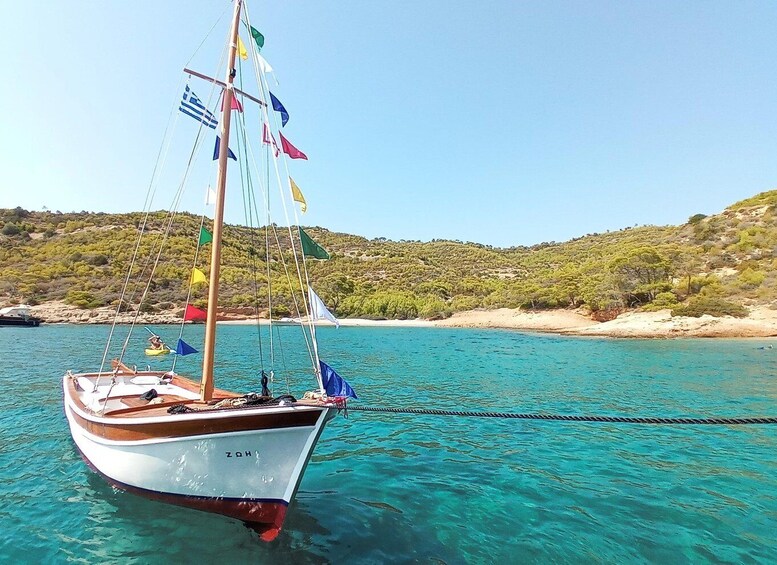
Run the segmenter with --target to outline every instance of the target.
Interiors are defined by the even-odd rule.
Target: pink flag
[[[235,95],[233,95],[231,103],[231,110],[236,110],[239,112],[243,112],[243,108],[242,105]],[[223,112],[224,103],[224,99],[222,97],[222,103],[221,107]]]
[[[263,143],[273,145],[275,152],[275,157],[278,157],[279,153],[279,149],[277,144],[274,138],[270,132],[269,127],[265,121],[263,131]]]
[[[306,155],[295,147],[279,132],[280,137],[283,151],[293,159],[308,159]]]
[[[186,305],[184,316],[184,321],[203,321],[207,319],[207,311],[195,307],[190,305]]]

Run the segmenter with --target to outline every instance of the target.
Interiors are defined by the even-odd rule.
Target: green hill
[[[504,249],[458,241],[436,240],[429,242],[374,240],[315,227],[304,229],[332,255],[329,261],[309,261],[309,271],[317,292],[339,316],[386,318],[445,317],[456,311],[478,308],[518,307],[535,309],[585,307],[602,320],[630,308],[656,309],[670,307],[676,312],[695,315],[706,312],[744,315],[743,305],[774,303],[777,295],[777,191],[768,191],[737,203],[715,216],[694,215],[682,226],[646,226],[602,234],[590,234],[570,241]],[[134,250],[142,214],[31,212],[18,208],[0,210],[0,303],[41,303],[59,299],[86,309],[117,303]],[[225,228],[222,276],[223,307],[241,309],[266,308],[268,273],[273,289],[281,289],[286,278],[279,261],[263,263],[265,231],[230,225]],[[180,213],[167,241],[143,310],[158,311],[180,308],[185,301],[201,218]],[[135,272],[149,267],[145,257],[156,258],[153,239],[139,249]],[[150,231],[162,239],[167,213],[153,213]],[[290,293],[280,291],[280,307],[273,312],[278,315],[293,311]],[[198,287],[193,297],[195,304],[205,305],[206,290]],[[144,287],[136,286],[126,300],[137,303]],[[254,291],[254,268],[260,287]]]

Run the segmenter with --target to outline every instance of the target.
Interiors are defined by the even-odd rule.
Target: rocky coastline
[[[626,312],[609,321],[599,323],[580,310],[554,310],[530,312],[512,309],[478,310],[457,313],[444,320],[383,320],[341,319],[341,326],[407,326],[481,328],[497,328],[556,333],[567,335],[624,338],[676,338],[681,337],[762,338],[777,337],[777,311],[762,306],[750,308],[750,316],[743,318],[702,316],[698,318],[671,316],[669,309],[653,312]],[[112,324],[116,313],[110,306],[85,310],[58,301],[32,306],[32,313],[48,324]],[[148,325],[179,324],[183,313],[182,309],[174,309],[165,312],[140,314],[135,322]],[[223,312],[219,317],[219,323],[250,323],[256,320],[247,311],[236,309]],[[134,315],[129,313],[118,316],[117,323],[132,323]]]

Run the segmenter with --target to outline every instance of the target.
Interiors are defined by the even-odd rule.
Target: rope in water
[[[594,416],[586,415],[568,415],[466,411],[431,409],[360,406],[346,405],[343,410],[352,411],[447,416],[491,418],[577,422],[616,423],[629,424],[674,425],[754,425],[777,424],[777,417],[757,417],[747,418],[741,417],[729,418],[721,417],[699,418],[665,417]]]

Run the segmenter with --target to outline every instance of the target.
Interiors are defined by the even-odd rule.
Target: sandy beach
[[[761,306],[751,308],[749,317],[743,318],[702,316],[698,318],[684,317],[672,317],[669,309],[653,312],[627,312],[608,322],[597,322],[580,310],[525,311],[513,309],[477,310],[457,313],[445,320],[377,320],[344,318],[340,320],[340,326],[351,327],[384,326],[407,327],[496,328],[557,333],[567,335],[611,337],[618,338],[664,338],[695,337],[756,338],[777,337],[777,311]],[[108,308],[83,310],[58,302],[31,307],[33,314],[41,318],[47,323],[77,323],[110,324],[113,319],[113,310]],[[180,319],[172,312],[157,314],[146,314],[141,317],[140,324],[171,324],[180,323]],[[244,318],[221,320],[219,324],[245,324],[256,323],[256,319]],[[119,323],[131,323],[131,316],[124,314]],[[333,325],[328,322],[320,322],[321,325]]]
[[[375,320],[355,318],[343,318],[338,320],[341,327],[376,327],[380,326],[393,327],[432,327],[438,324],[433,321],[419,319],[405,320]],[[245,318],[247,319],[225,320],[220,320],[217,324],[230,325],[240,325],[257,324],[256,318]],[[325,320],[317,322],[316,326],[335,326],[335,324]],[[268,319],[258,319],[259,325],[265,325],[269,324]],[[289,325],[286,322],[281,325]]]
[[[538,311],[534,312],[511,309],[477,310],[457,313],[445,320],[394,320],[340,319],[340,325],[346,327],[390,326],[399,327],[499,328],[554,333],[569,335],[623,338],[664,338],[697,337],[754,338],[777,337],[777,311],[762,307],[752,310],[748,318],[702,316],[698,318],[688,317],[672,317],[669,309],[655,312],[627,312],[608,322],[597,322],[581,311],[560,310]],[[240,324],[255,323],[255,320],[235,320],[219,322],[225,324]],[[319,325],[334,325],[329,322],[320,322]]]
[[[747,318],[702,316],[698,318],[677,316],[673,318],[669,309],[653,312],[627,312],[608,322],[597,322],[579,311],[557,310],[534,312],[506,309],[462,312],[442,321],[434,322],[437,326],[458,327],[506,328],[558,333],[569,335],[629,338],[724,337],[731,338],[754,337],[760,338],[777,336],[777,311],[762,307],[755,307]]]

